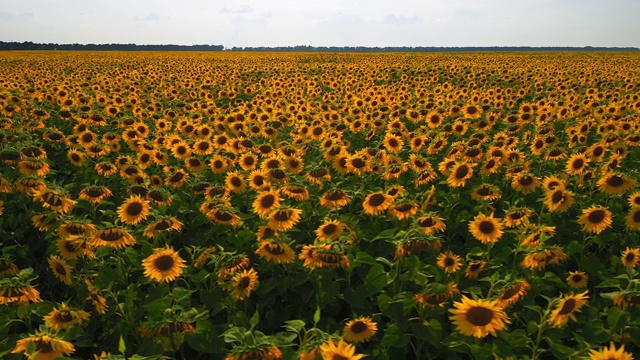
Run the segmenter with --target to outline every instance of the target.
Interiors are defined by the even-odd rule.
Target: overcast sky
[[[640,47],[640,0],[327,0],[259,0],[231,1],[186,0],[0,0],[0,40],[63,43],[125,43],[148,44],[210,44],[231,46],[289,46],[302,45],[325,46],[599,46]]]

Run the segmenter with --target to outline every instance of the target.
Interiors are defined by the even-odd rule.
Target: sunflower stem
[[[546,329],[547,325],[547,319],[550,313],[551,305],[549,303],[549,307],[542,316],[541,321],[539,325],[537,334],[536,336],[536,340],[532,349],[532,353],[531,360],[537,360],[538,358],[538,353],[541,341],[542,341],[544,330]]]

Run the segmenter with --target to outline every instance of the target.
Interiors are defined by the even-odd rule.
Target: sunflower
[[[95,232],[90,242],[91,246],[97,247],[98,246],[106,246],[116,248],[122,248],[126,246],[133,246],[136,242],[135,238],[125,229],[117,227],[109,227]]]
[[[445,252],[440,254],[437,259],[437,265],[440,267],[448,274],[454,273],[461,268],[462,265],[460,256],[455,254],[450,251]]]
[[[170,230],[181,231],[183,224],[174,217],[169,217],[171,218],[166,218],[156,221],[145,228],[143,235],[147,237],[152,238],[163,232],[172,231]]]
[[[628,229],[633,230],[640,230],[640,207],[635,207],[630,210],[628,215],[626,217],[625,222]]]
[[[23,174],[27,175],[31,175],[44,176],[48,174],[50,170],[49,164],[44,160],[21,160],[18,165],[19,171]]]
[[[477,278],[484,268],[487,263],[486,261],[481,260],[478,260],[474,261],[470,261],[467,265],[467,267],[465,271],[465,277],[470,278],[468,279],[473,279]]]
[[[358,360],[364,357],[364,355],[355,353],[356,349],[355,346],[347,343],[341,339],[337,342],[330,338],[327,343],[320,345],[320,350],[323,360]]]
[[[437,216],[434,214],[430,213],[416,219],[415,225],[422,229],[422,231],[426,234],[438,233],[442,232],[446,229],[446,225],[444,221],[445,219]]]
[[[551,212],[559,212],[559,213],[567,211],[573,203],[574,193],[565,189],[564,187],[556,187],[554,190],[546,192],[544,202],[545,207]]]
[[[498,241],[503,234],[501,221],[499,219],[495,219],[492,213],[489,217],[483,214],[479,214],[468,224],[469,230],[474,237],[475,238],[485,244],[490,242],[494,243]]]
[[[51,269],[54,274],[54,276],[67,285],[71,285],[72,281],[72,270],[70,266],[62,259],[57,256],[53,255],[48,258],[48,263]]]
[[[382,192],[376,192],[371,194],[367,195],[363,203],[363,208],[366,213],[372,215],[377,215],[383,212],[389,208],[393,202],[393,197],[389,196]]]
[[[67,153],[67,157],[72,164],[78,167],[82,167],[84,163],[84,153],[78,150],[72,149],[70,149]]]
[[[253,189],[259,191],[263,191],[268,190],[270,185],[269,180],[269,175],[267,172],[260,170],[254,170],[249,174],[248,181],[249,186]]]
[[[629,206],[633,208],[637,208],[640,207],[640,191],[636,191],[628,197],[628,202]]]
[[[117,173],[118,171],[117,167],[113,164],[108,162],[100,162],[95,165],[94,170],[99,174],[103,176],[108,177],[113,175]]]
[[[540,184],[539,180],[535,177],[527,173],[522,173],[515,176],[512,180],[511,184],[512,188],[523,193],[529,193],[534,191]]]
[[[421,293],[415,294],[413,298],[416,303],[421,307],[425,306],[429,306],[431,308],[435,308],[436,306],[443,307],[445,303],[455,296],[461,293],[460,292],[455,282],[450,282],[447,286],[437,283],[433,283],[427,286],[427,290]]]
[[[295,258],[295,253],[288,244],[284,243],[275,242],[268,240],[261,242],[259,248],[255,252],[258,256],[267,260],[272,261],[278,264],[282,264],[291,263]]]
[[[89,201],[93,203],[98,203],[108,197],[113,195],[112,191],[106,187],[102,186],[89,186],[81,190],[79,194],[79,198]]]
[[[293,208],[280,208],[272,211],[268,216],[269,220],[268,226],[274,230],[278,231],[282,231],[290,229],[296,225],[300,220],[300,215],[302,212],[302,210]]]
[[[8,179],[4,177],[0,177],[0,193],[9,193],[13,191],[11,183]]]
[[[510,323],[509,319],[501,307],[497,306],[496,301],[478,300],[471,299],[463,295],[461,302],[454,302],[455,309],[450,309],[449,312],[453,314],[450,318],[456,326],[458,331],[466,335],[473,336],[477,338],[483,338],[490,334],[497,336],[496,332],[505,329],[505,323]]]
[[[142,260],[142,264],[144,268],[144,276],[157,282],[170,282],[182,274],[185,262],[172,247],[168,246],[164,248],[157,248],[153,249],[153,254]]]
[[[226,208],[215,208],[212,210],[207,212],[205,215],[208,219],[216,223],[225,225],[229,225],[235,227],[241,224],[242,222],[241,218],[238,215],[234,213],[232,208],[224,209]]]
[[[340,221],[336,220],[325,220],[322,225],[319,226],[315,231],[316,236],[319,241],[338,240],[343,232],[345,228],[345,224]]]
[[[119,218],[123,223],[131,225],[135,225],[146,219],[149,214],[149,208],[150,210],[149,201],[137,195],[133,195],[128,198],[118,209]]]
[[[311,183],[315,185],[322,186],[322,180],[331,180],[331,175],[328,169],[324,168],[319,168],[317,169],[311,170],[309,171],[305,174],[305,178]]]
[[[75,350],[73,344],[71,343],[51,335],[40,332],[40,333],[18,340],[15,347],[11,352],[15,354],[20,353],[25,353],[25,355],[28,359],[37,360],[50,360],[72,354]]]
[[[615,195],[623,193],[634,186],[637,182],[635,180],[628,177],[628,176],[611,172],[606,174],[596,182],[601,191],[607,194],[611,195]]]
[[[328,191],[324,193],[320,199],[320,205],[327,208],[331,208],[338,207],[346,205],[349,201],[347,194],[343,191],[339,189],[334,189]]]
[[[16,275],[18,272],[18,268],[16,264],[11,261],[4,260],[0,260],[0,278],[10,276]]]
[[[14,304],[24,304],[41,302],[40,293],[36,289],[29,285],[25,286],[17,286],[7,287],[0,289],[0,305]]]
[[[44,207],[49,208],[60,214],[64,214],[68,213],[77,202],[64,195],[59,191],[47,189],[36,191],[33,194],[34,198],[42,202]]]
[[[548,192],[552,191],[559,187],[564,188],[565,188],[565,181],[557,177],[552,175],[553,176],[548,176],[543,179],[542,185],[543,189]]]
[[[574,154],[568,159],[566,166],[566,172],[571,175],[576,175],[582,173],[585,169],[589,162],[589,159],[583,154]]]
[[[576,321],[575,313],[580,312],[581,307],[584,306],[589,298],[587,295],[588,291],[574,295],[570,293],[566,295],[561,299],[556,307],[552,312],[548,320],[547,321],[555,327],[561,327],[567,323],[570,319]]]
[[[622,345],[617,350],[615,345],[612,341],[608,347],[603,347],[600,351],[593,349],[589,350],[589,355],[590,360],[633,360],[632,354],[624,351],[624,345]]]
[[[246,181],[238,171],[233,171],[228,173],[224,181],[228,189],[235,193],[242,193],[246,189],[247,185]]]
[[[583,231],[598,234],[605,230],[606,228],[611,226],[612,222],[612,214],[607,208],[602,206],[596,205],[583,210],[581,215],[578,219],[578,223],[583,226]]]
[[[621,260],[623,265],[628,268],[634,268],[640,261],[640,248],[631,248],[627,247],[626,250],[623,251],[621,255]]]
[[[231,288],[231,295],[234,299],[238,300],[242,300],[248,297],[258,283],[258,273],[253,269],[251,268],[247,270],[246,269],[241,272],[236,273],[232,278],[229,284]]]
[[[545,268],[548,264],[557,264],[564,260],[568,259],[568,255],[561,249],[556,247],[554,248],[545,249],[537,250],[533,251],[526,255],[522,262],[522,266],[532,270],[537,269],[541,270]]]
[[[172,172],[167,176],[164,183],[174,188],[178,188],[184,184],[187,180],[189,178],[189,174],[183,170],[179,169]]]
[[[253,210],[260,218],[267,219],[272,211],[280,206],[280,197],[278,191],[272,191],[265,191],[258,194],[252,204]]]
[[[283,186],[280,190],[283,194],[287,196],[288,198],[300,201],[305,201],[309,199],[309,192],[304,186],[288,184],[288,185]]]
[[[246,171],[255,170],[258,165],[258,156],[251,152],[245,152],[245,153],[241,155],[239,159],[239,163],[242,169]]]
[[[347,322],[343,331],[345,340],[356,343],[368,341],[371,337],[375,335],[378,329],[376,322],[372,321],[371,317],[360,317],[355,319],[354,319]]]
[[[579,289],[583,288],[587,286],[588,279],[588,275],[585,272],[581,271],[571,271],[569,275],[566,279],[566,280],[570,287],[575,289]]]
[[[418,211],[420,207],[418,204],[411,202],[402,202],[404,203],[395,204],[390,207],[388,211],[393,216],[399,220],[402,220],[414,216]]]
[[[63,329],[69,328],[82,323],[84,321],[89,319],[90,315],[88,312],[81,310],[73,310],[68,307],[65,303],[62,303],[60,307],[53,310],[46,315],[45,315],[43,319],[48,327],[56,331]]]
[[[515,282],[508,286],[504,287],[496,300],[499,307],[505,308],[517,302],[525,296],[527,291],[531,286],[527,281],[522,279]]]
[[[500,189],[496,186],[487,184],[483,184],[475,188],[470,195],[471,199],[479,201],[491,201],[500,199],[501,197]]]
[[[522,225],[526,223],[533,213],[533,211],[527,208],[518,208],[510,210],[506,213],[504,219],[506,227],[513,228]]]

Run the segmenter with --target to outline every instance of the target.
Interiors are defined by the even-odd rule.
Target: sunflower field
[[[77,52],[4,52],[0,56],[0,353],[2,359],[343,359],[627,359],[640,358],[640,99],[640,55],[632,53],[380,54]]]

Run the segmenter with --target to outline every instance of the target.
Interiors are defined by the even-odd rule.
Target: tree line
[[[20,42],[8,42],[0,41],[0,51],[5,50],[83,50],[106,51],[224,51],[261,52],[537,52],[599,52],[603,51],[614,52],[633,52],[640,51],[640,48],[630,47],[542,47],[520,46],[497,46],[475,47],[429,47],[425,46],[413,47],[402,46],[398,47],[332,46],[313,46],[305,45],[278,47],[236,47],[226,48],[222,45],[183,45],[165,44],[151,45],[123,44],[77,44],[35,43],[30,41]]]

